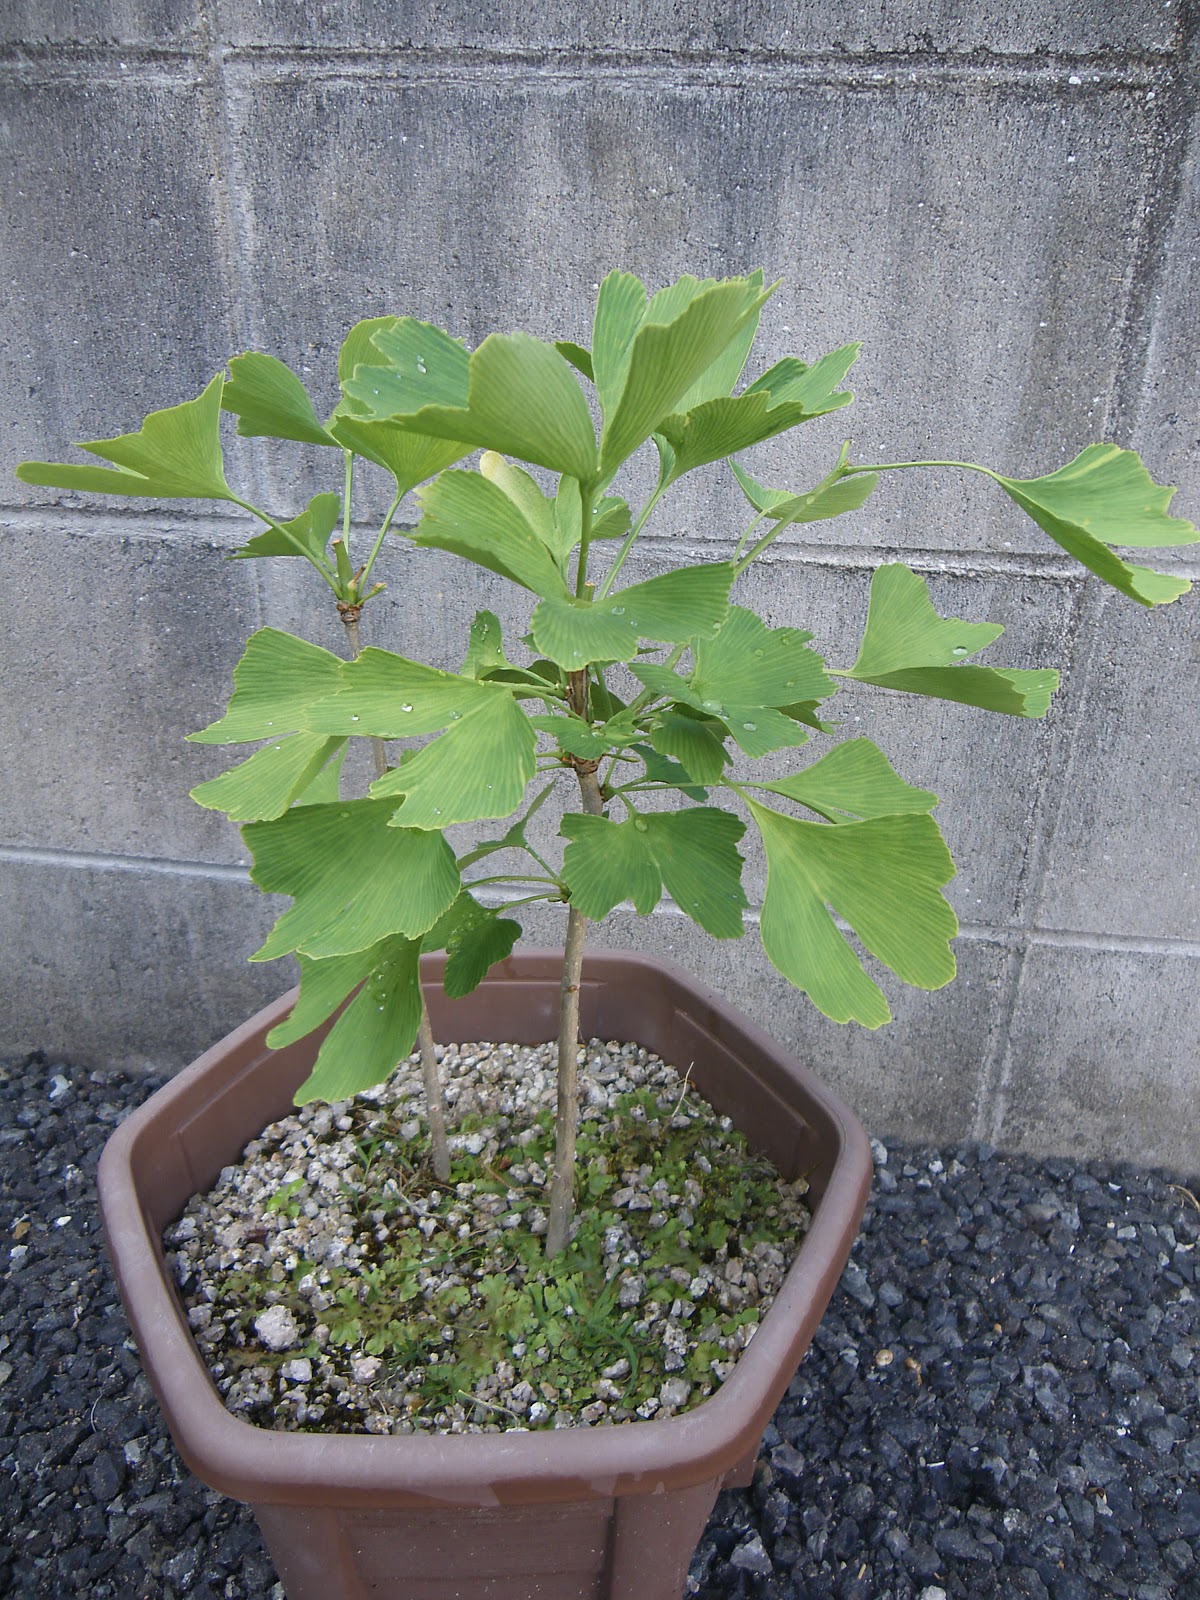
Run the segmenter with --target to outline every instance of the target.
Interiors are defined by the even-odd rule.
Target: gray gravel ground
[[[1131,1168],[1005,1157],[980,1147],[935,1151],[878,1146],[875,1194],[845,1279],[769,1431],[753,1488],[722,1496],[693,1563],[690,1591],[706,1600],[1043,1600],[1199,1600],[1200,1585],[1200,1307],[1196,1257],[1200,1209],[1185,1188]],[[157,1084],[148,1078],[89,1073],[35,1057],[0,1068],[0,1465],[0,1594],[31,1600],[283,1600],[250,1514],[199,1485],[179,1465],[137,1361],[108,1273],[94,1200],[95,1163],[110,1128]]]

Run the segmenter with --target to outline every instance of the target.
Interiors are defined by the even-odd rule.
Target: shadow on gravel
[[[854,1255],[814,1344],[771,1425],[752,1489],[723,1494],[694,1560],[688,1592],[712,1600],[1180,1600],[1200,1592],[1200,1312],[1196,1296],[1200,1206],[1187,1189],[1129,1168],[1005,1157],[979,1146],[939,1152],[877,1145],[876,1187]],[[197,1483],[179,1464],[140,1366],[108,1270],[93,1193],[96,1161],[111,1127],[158,1085],[152,1078],[88,1073],[36,1057],[0,1068],[0,1446],[5,1515],[0,1527],[0,1594],[32,1600],[284,1600],[250,1514]]]

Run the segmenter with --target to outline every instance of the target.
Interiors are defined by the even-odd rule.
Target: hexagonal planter
[[[289,1112],[294,1090],[311,1068],[319,1036],[275,1052],[263,1040],[295,998],[288,994],[227,1037],[147,1101],[109,1140],[99,1170],[100,1201],[111,1257],[143,1360],[184,1461],[207,1484],[252,1506],[290,1600],[451,1600],[679,1600],[691,1554],[721,1487],[748,1483],[763,1431],[813,1336],[857,1232],[870,1180],[870,1147],[860,1123],[842,1102],[747,1019],[677,969],[633,955],[596,953],[586,959],[581,994],[581,1036],[635,1040],[691,1073],[695,1084],[787,1177],[807,1173],[814,1218],[779,1294],[733,1373],[715,1396],[683,1415],[664,1420],[544,1432],[446,1436],[337,1435],[263,1430],[227,1413],[196,1348],[164,1259],[161,1231],[267,1123]],[[440,990],[441,957],[423,957],[422,976],[436,1038],[534,1043],[556,1036],[560,956],[529,951],[501,963],[467,998],[448,1002]]]

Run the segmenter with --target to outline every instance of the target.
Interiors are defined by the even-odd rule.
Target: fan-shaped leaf
[[[371,646],[352,661],[339,664],[342,672],[329,692],[306,708],[304,726],[323,733],[362,734],[385,738],[417,737],[441,730],[474,709],[512,699],[509,689],[424,665]]]
[[[361,383],[370,387],[369,368],[388,369],[387,359],[372,341],[375,333],[393,328],[402,319],[386,316],[362,320],[351,329],[339,351],[338,376],[346,397],[334,411],[327,426],[339,445],[377,463],[392,475],[402,495],[471,452],[474,446],[464,441],[419,434],[395,422],[373,419],[363,414],[365,408],[346,393],[347,384],[358,370]],[[428,324],[414,323],[424,353],[422,360],[427,376],[432,365],[436,382],[441,362],[448,362],[455,371],[465,370],[466,352],[462,345]]]
[[[328,540],[339,518],[341,502],[338,494],[326,493],[314,497],[304,512],[292,519],[267,528],[264,532],[253,537],[232,555],[234,559],[276,556],[303,556],[318,566],[325,564],[325,553]]]
[[[338,443],[319,422],[304,385],[285,363],[265,353],[248,352],[230,359],[230,376],[222,395],[222,408],[238,416],[237,434],[249,437],[265,436],[336,447]]]
[[[664,419],[658,430],[669,443],[672,454],[670,477],[674,479],[699,466],[743,450],[768,439],[800,423],[851,402],[852,394],[831,392],[857,356],[860,346],[855,343],[835,352],[810,368],[797,361],[779,363],[738,397],[713,397]]]
[[[758,482],[735,461],[729,464],[751,505],[773,522],[801,524],[830,519],[862,506],[876,487],[879,475],[867,473],[838,479],[831,484],[824,483],[808,493],[797,495],[767,488]]]
[[[896,814],[929,812],[938,803],[936,794],[910,785],[900,778],[874,742],[860,737],[841,744],[802,771],[776,781],[754,782],[754,786],[799,801],[834,823]]]
[[[255,861],[250,876],[264,891],[292,896],[295,905],[281,916],[254,960],[269,960],[298,949],[315,958],[361,950],[396,932],[414,939],[430,928],[460,890],[459,876],[451,850],[440,833],[388,827],[395,808],[393,801],[372,799],[292,808],[275,820],[246,824],[242,833]]]
[[[607,278],[602,288],[592,353],[603,417],[600,470],[606,480],[656,428],[758,312],[767,295],[749,279],[731,279],[721,282],[681,280],[643,306],[635,329],[633,319],[640,282],[620,273]]]
[[[503,650],[501,622],[496,614],[488,610],[478,610],[470,627],[467,653],[463,663],[461,675],[475,679],[484,679],[493,671],[512,670]]]
[[[1043,716],[1059,680],[1056,670],[999,669],[956,664],[986,647],[1003,632],[1002,624],[966,622],[956,618],[942,618],[935,610],[923,580],[901,563],[881,567],[872,578],[866,628],[857,660],[844,676],[896,690],[955,701],[1007,714],[1028,717]]]
[[[1127,563],[1107,547],[1174,547],[1195,543],[1200,536],[1193,524],[1166,512],[1175,488],[1155,484],[1137,453],[1107,443],[1088,446],[1071,463],[1044,477],[1020,481],[993,474],[1003,489],[1059,545],[1107,583],[1148,607],[1171,602],[1190,588],[1190,581]]]
[[[723,741],[725,730],[720,722],[664,711],[651,733],[650,742],[655,750],[678,761],[686,772],[700,783],[720,782],[728,757]]]
[[[571,841],[564,853],[564,874],[573,903],[584,916],[599,919],[624,899],[631,900],[639,914],[648,914],[658,903],[664,885],[681,909],[717,938],[737,938],[743,933],[741,914],[747,904],[740,884],[743,859],[735,847],[744,833],[744,824],[732,814],[713,807],[690,807],[686,811],[646,814],[618,824],[604,818],[569,813],[562,819],[561,830]]]
[[[447,471],[418,494],[424,516],[414,536],[415,543],[447,550],[510,579],[540,595],[566,597],[568,591],[557,562],[514,501],[498,485],[476,472]]]
[[[224,376],[218,373],[197,399],[149,414],[137,433],[82,444],[78,447],[113,464],[107,467],[37,462],[23,462],[15,470],[20,481],[37,486],[155,498],[234,499],[224,476],[219,427]]]
[[[295,1103],[300,1106],[316,1100],[328,1102],[346,1099],[386,1079],[395,1067],[413,1048],[421,1014],[421,992],[419,976],[420,941],[397,937],[386,939],[351,959],[362,966],[364,957],[370,958],[354,983],[362,980],[362,989],[341,1015],[322,1044],[311,1073],[296,1091]],[[344,977],[349,965],[344,958],[337,958],[343,974],[321,975],[322,994],[320,1005]],[[308,962],[301,956],[301,1004],[306,978],[311,986],[319,969],[335,964],[328,962]],[[278,1027],[268,1037],[268,1043],[275,1041]]]
[[[486,451],[480,459],[480,473],[503,490],[513,502],[527,524],[550,552],[560,570],[565,570],[565,560],[572,546],[563,539],[557,516],[557,501],[546,496],[531,475],[493,451]],[[578,501],[578,481],[563,476],[559,486],[575,484]]]
[[[337,741],[335,746],[336,752],[332,758],[295,797],[293,803],[297,805],[324,804],[335,802],[341,798],[341,776],[348,747],[347,741]]]
[[[398,829],[441,829],[458,822],[507,816],[516,808],[535,769],[536,736],[532,724],[505,689],[488,696],[486,702],[451,723],[448,731],[371,785],[372,796],[403,795],[407,797],[392,821]]]
[[[954,876],[954,866],[936,823],[929,815],[890,815],[835,826],[796,820],[750,800],[750,809],[762,835],[768,862],[768,881],[761,917],[762,946],[775,966],[828,1016],[839,1022],[854,1020],[874,1029],[891,1019],[887,1001],[833,921],[831,911],[845,919],[866,948],[908,983],[928,990],[942,987],[954,976],[955,964],[948,943],[958,929],[954,913],[939,889]]]
[[[188,736],[192,742],[211,744],[246,743],[275,737],[311,727],[307,719],[312,707],[339,688],[348,664],[329,652],[280,630],[263,627],[250,636],[242,657],[234,671],[234,691],[225,715],[208,727]],[[327,728],[325,732],[356,731]]]
[[[509,955],[522,930],[515,920],[500,917],[495,911],[482,905],[470,894],[464,891],[423,940],[423,950],[447,949],[447,959],[442,986],[448,998],[459,998],[473,991],[496,963]]]
[[[205,808],[223,811],[233,821],[265,820],[279,816],[306,790],[331,756],[344,741],[319,734],[297,733],[262,748],[248,759],[218,777],[192,789],[191,798]]]
[[[441,331],[404,317],[371,335],[389,366],[361,366],[343,386],[363,417],[400,420],[413,431],[465,441],[589,481],[597,470],[595,438],[587,403],[570,366],[553,347],[524,334],[490,335],[472,356]]]
[[[770,393],[772,405],[801,404],[808,417],[826,414],[852,403],[853,395],[836,387],[844,380],[860,353],[861,343],[853,342],[834,350],[810,366],[795,358],[783,358],[746,389],[745,394]]]
[[[729,613],[728,596],[734,574],[731,564],[721,563],[676,569],[597,601],[566,599],[543,599],[533,614],[530,633],[537,649],[570,672],[596,661],[629,661],[637,652],[641,639],[682,643],[695,637],[712,638]]]
[[[769,629],[753,612],[734,606],[715,637],[695,643],[695,669],[687,682],[660,665],[632,663],[630,669],[653,693],[665,695],[723,723],[743,751],[753,758],[805,743],[808,735],[777,707],[827,697],[835,688],[826,675],[821,657],[806,647],[811,635],[792,628]]]

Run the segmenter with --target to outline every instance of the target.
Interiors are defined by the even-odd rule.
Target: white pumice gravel
[[[387,1083],[336,1105],[310,1105],[266,1129],[165,1234],[165,1246],[201,1352],[230,1411],[265,1426],[378,1433],[479,1432],[610,1423],[676,1414],[710,1395],[728,1375],[777,1291],[808,1223],[804,1180],[788,1184],[747,1153],[738,1136],[675,1069],[637,1045],[592,1041],[580,1058],[580,1196],[574,1248],[546,1273],[539,1236],[546,1231],[555,1048],[465,1043],[439,1049],[455,1181],[437,1187],[428,1173],[419,1058],[403,1061]],[[539,1322],[515,1317],[512,1296],[537,1303]],[[758,1203],[741,1210],[746,1185],[754,1186]]]

